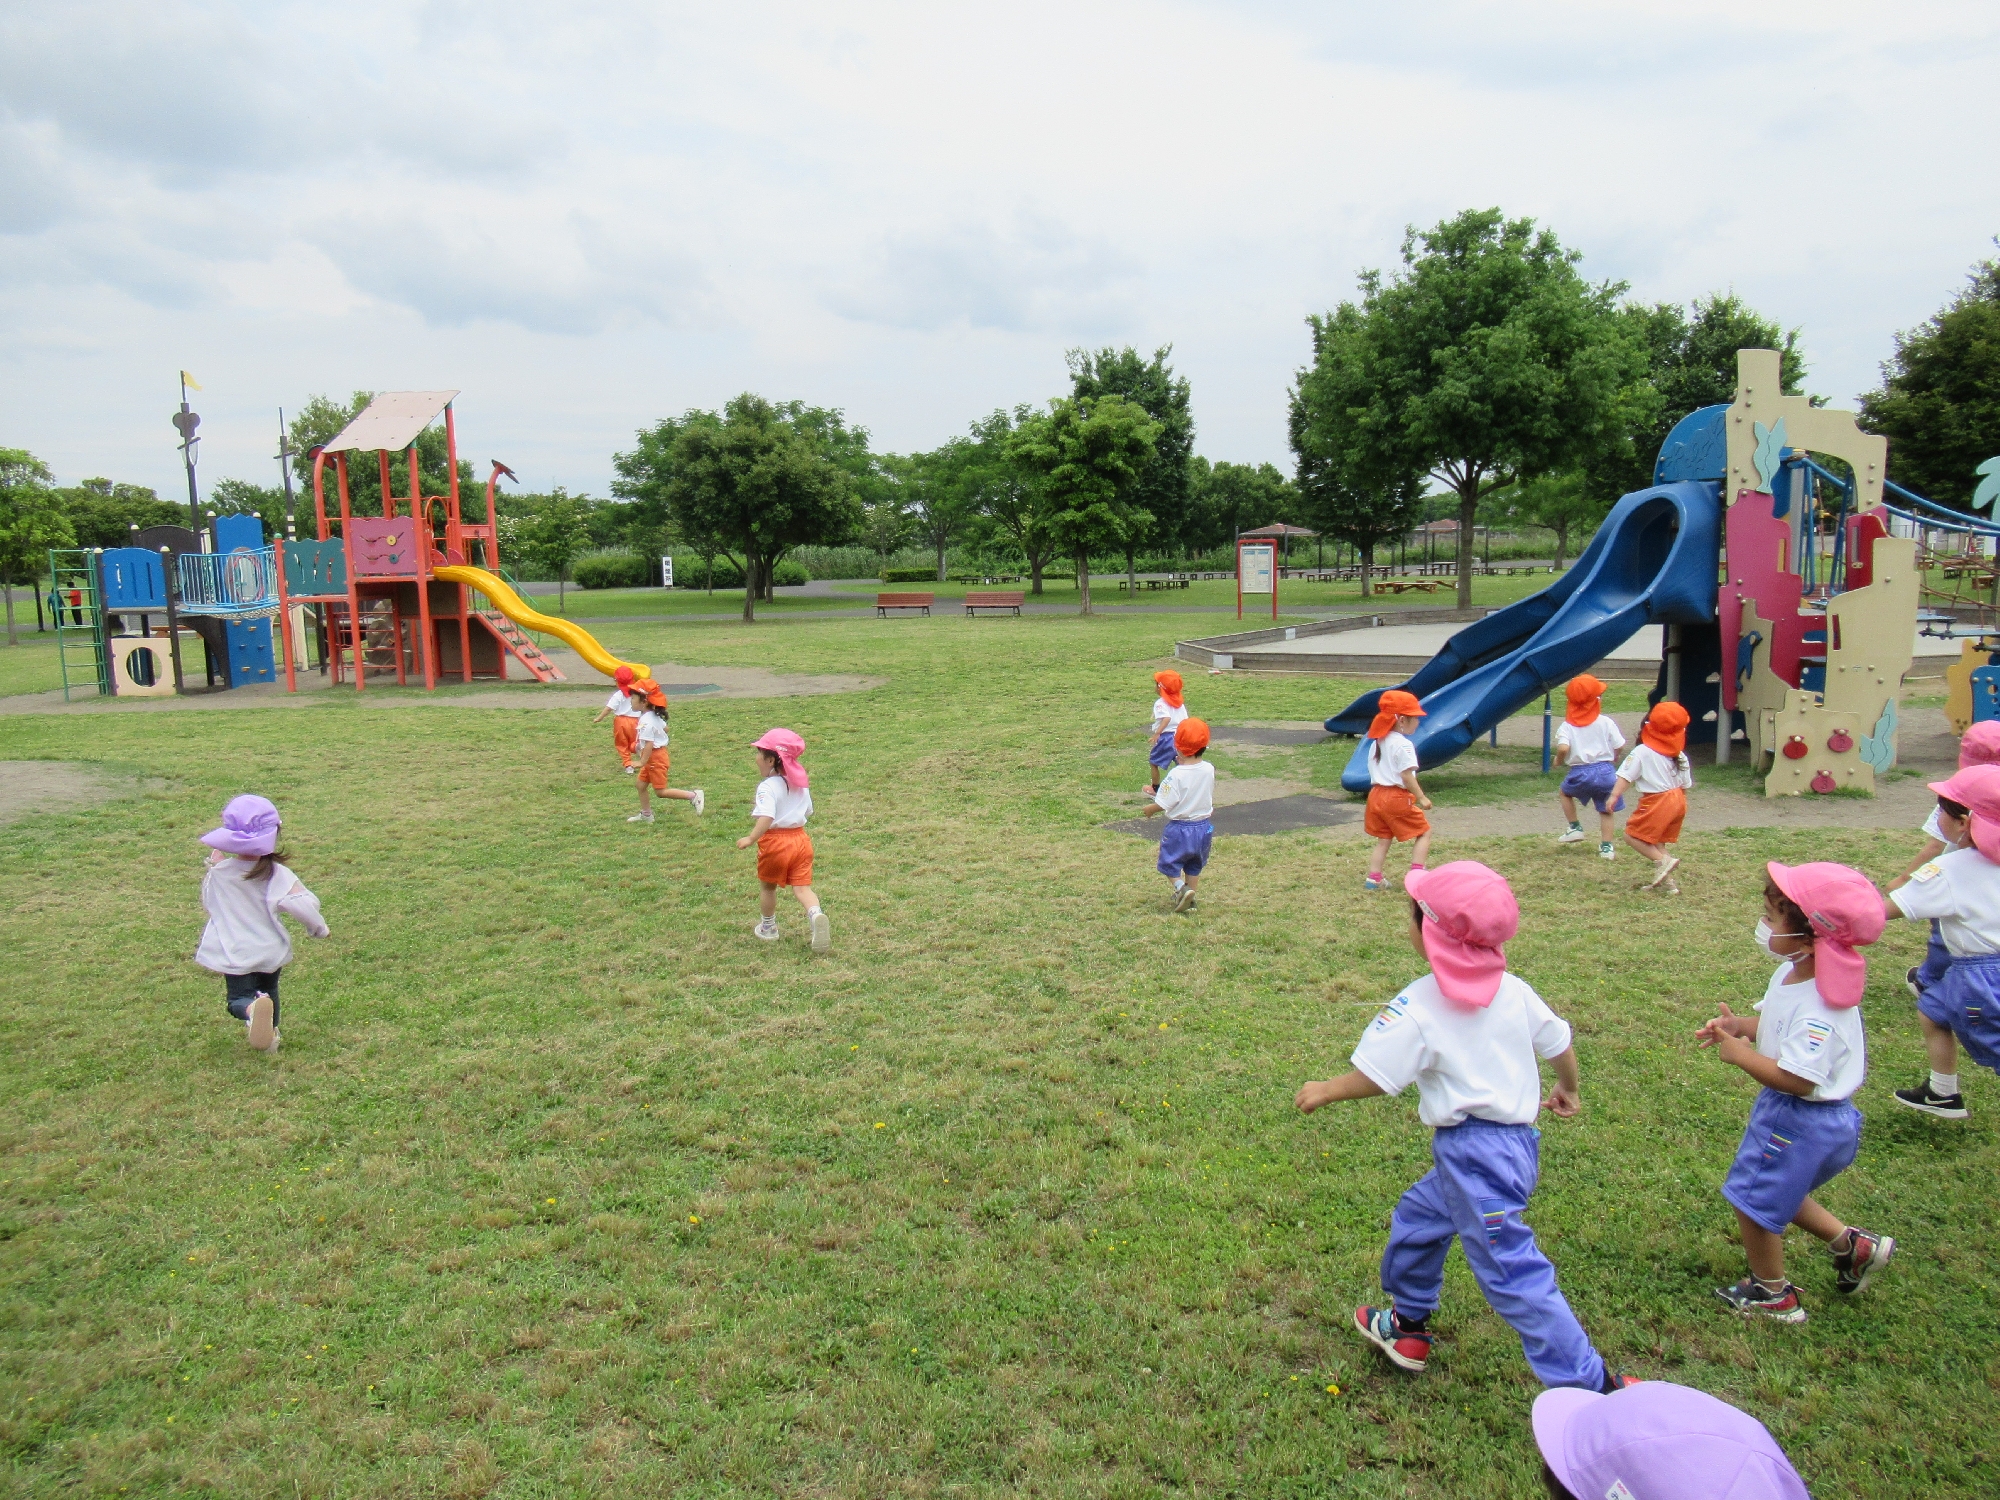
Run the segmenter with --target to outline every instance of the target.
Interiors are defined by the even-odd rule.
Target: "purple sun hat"
[[[1801,1478],[1763,1425],[1744,1412],[1701,1391],[1668,1382],[1646,1381],[1606,1395],[1574,1388],[1545,1390],[1534,1402],[1532,1420],[1536,1442],[1550,1471],[1579,1500],[1811,1500]]]
[[[276,848],[281,819],[273,803],[257,795],[242,795],[232,799],[223,810],[221,826],[202,836],[201,842],[229,854],[260,856],[272,854]]]

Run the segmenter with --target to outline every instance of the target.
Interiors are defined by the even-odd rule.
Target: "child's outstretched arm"
[[[1618,776],[1615,781],[1609,805],[1614,806],[1626,796],[1632,789],[1632,782],[1623,776]]]
[[[1433,805],[1431,801],[1423,791],[1419,783],[1416,770],[1410,769],[1403,772],[1402,783],[1417,801],[1421,809],[1430,810]]]
[[[1295,1104],[1301,1111],[1309,1114],[1329,1103],[1381,1096],[1386,1092],[1358,1069],[1335,1079],[1305,1083],[1295,1095]]]
[[[1783,1069],[1776,1060],[1765,1056],[1757,1051],[1753,1040],[1728,1032],[1722,1032],[1716,1038],[1715,1044],[1722,1060],[1739,1068],[1762,1085],[1780,1092],[1800,1097],[1810,1095],[1816,1086],[1814,1082]]]
[[[312,937],[324,939],[330,935],[330,930],[323,917],[318,897],[300,883],[274,903],[278,910],[291,916],[301,924]]]
[[[1541,1106],[1562,1118],[1571,1118],[1580,1111],[1580,1074],[1578,1061],[1573,1045],[1557,1056],[1547,1060],[1556,1077],[1556,1085]]]
[[[773,819],[768,816],[759,816],[753,820],[751,832],[737,841],[737,848],[742,849],[752,846],[772,827]]]
[[[1908,882],[1915,871],[1947,851],[1949,846],[1936,839],[1927,837],[1923,849],[1907,868],[1886,884],[1884,890],[1893,890]]]

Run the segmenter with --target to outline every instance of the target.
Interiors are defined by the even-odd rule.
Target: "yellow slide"
[[[650,676],[649,667],[644,663],[625,662],[607,652],[591,634],[567,620],[542,614],[530,606],[500,577],[482,568],[461,565],[434,567],[431,575],[440,580],[470,586],[485,594],[499,611],[522,628],[552,634],[564,642],[593,669],[610,678],[620,665],[629,666],[639,678]]]

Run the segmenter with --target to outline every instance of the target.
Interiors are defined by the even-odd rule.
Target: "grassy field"
[[[1168,917],[1148,844],[1100,825],[1137,812],[1150,677],[1179,626],[1163,616],[968,621],[628,625],[649,660],[881,675],[877,691],[787,700],[687,699],[673,713],[675,783],[708,788],[709,815],[625,825],[633,793],[587,713],[361,707],[330,693],[292,711],[0,718],[0,759],[77,759],[163,788],[8,825],[0,849],[9,981],[0,995],[0,1469],[7,1494],[427,1495],[1508,1496],[1540,1496],[1526,1416],[1536,1384],[1454,1254],[1432,1370],[1403,1378],[1352,1333],[1397,1194],[1425,1168],[1428,1143],[1409,1098],[1295,1114],[1295,1085],[1338,1071],[1372,1011],[1415,972],[1399,898],[1361,896],[1365,846],[1313,832],[1222,841],[1196,917]],[[1642,900],[1632,870],[1536,839],[1454,840],[1450,809],[1481,797],[1548,796],[1525,750],[1437,774],[1437,859],[1483,857],[1510,875],[1526,914],[1510,963],[1576,1024],[1585,1111],[1544,1131],[1544,1182],[1530,1214],[1575,1307],[1614,1365],[1711,1389],[1765,1419],[1819,1494],[1987,1496],[2000,1487],[1992,1424],[1999,1087],[1968,1069],[1969,1123],[1930,1122],[1887,1101],[1923,1067],[1915,1018],[1897,977],[1923,936],[1899,926],[1872,962],[1863,1155],[1824,1195],[1835,1212],[1899,1237],[1898,1260],[1857,1304],[1837,1304],[1823,1251],[1794,1249],[1812,1320],[1798,1329],[1739,1323],[1709,1292],[1743,1268],[1719,1186],[1754,1090],[1690,1041],[1719,998],[1747,1004],[1768,974],[1751,942],[1762,858],[1841,858],[1882,876],[1906,863],[1916,831],[1691,836],[1678,901]],[[194,967],[202,830],[240,790],[279,802],[296,868],[323,899],[334,938],[297,944],[278,1057],[249,1053],[212,977]],[[833,954],[814,960],[790,904],[782,944],[755,941],[747,740],[780,721],[805,734]],[[1320,678],[1193,677],[1188,702],[1213,723],[1315,720],[1353,686]],[[1222,775],[1333,784],[1338,748],[1217,747]]]

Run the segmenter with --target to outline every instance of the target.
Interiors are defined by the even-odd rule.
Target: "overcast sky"
[[[0,445],[31,448],[67,482],[100,473],[184,495],[169,423],[183,366],[204,382],[201,477],[273,482],[276,412],[315,393],[456,387],[463,457],[507,460],[528,484],[607,493],[611,456],[642,423],[749,390],[843,408],[885,450],[930,448],[990,409],[1061,393],[1068,346],[1168,344],[1192,384],[1200,453],[1285,467],[1284,393],[1306,350],[1305,316],[1351,296],[1359,269],[1394,265],[1404,227],[1488,205],[1545,222],[1585,255],[1584,270],[1650,302],[1730,288],[1804,335],[1812,388],[1844,404],[1872,384],[1894,334],[1931,314],[2000,233],[2000,6],[1986,3],[1615,3],[1095,3],[459,3],[12,0],[0,20]]]

